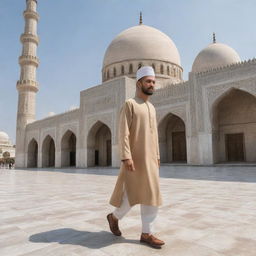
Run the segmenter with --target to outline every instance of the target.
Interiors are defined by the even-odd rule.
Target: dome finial
[[[214,31],[213,34],[213,43],[216,43],[216,36]]]
[[[143,24],[142,19],[142,12],[140,12],[140,16],[139,25],[142,25]]]

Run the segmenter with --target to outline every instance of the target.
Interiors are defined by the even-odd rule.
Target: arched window
[[[138,69],[140,69],[142,67],[142,63],[139,63],[138,65]]]
[[[129,66],[129,74],[132,74],[133,72],[133,65],[131,63]]]
[[[109,79],[109,69],[107,72],[107,79]]]
[[[174,73],[174,77],[176,77],[176,69],[174,67],[173,71]]]
[[[160,73],[163,74],[164,74],[164,68],[162,64],[161,63],[160,69]]]
[[[124,66],[122,64],[121,69],[121,74],[124,75]]]
[[[171,67],[167,66],[167,75],[170,75],[170,68]]]
[[[175,68],[171,67],[171,76],[174,76],[174,69]]]
[[[116,68],[114,66],[113,72],[113,76],[116,77]]]
[[[155,72],[155,64],[152,64],[152,68],[154,69]]]

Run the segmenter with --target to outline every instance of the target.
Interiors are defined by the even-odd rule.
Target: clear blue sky
[[[227,44],[235,49],[243,60],[251,59],[256,56],[256,17],[255,13],[256,7],[256,0],[181,0],[177,1],[165,0],[38,0],[38,11],[40,15],[40,21],[38,25],[38,33],[40,37],[40,44],[38,50],[38,56],[40,60],[40,66],[37,73],[40,89],[37,95],[37,120],[45,117],[50,112],[60,113],[66,111],[72,106],[79,106],[79,95],[80,91],[101,83],[101,70],[103,58],[106,49],[114,37],[124,29],[138,24],[140,11],[143,11],[143,23],[155,27],[170,36],[179,50],[185,80],[190,70],[194,59],[198,53],[212,41],[212,32],[216,32],[217,41]],[[24,20],[21,14],[25,8],[26,0],[0,0],[0,97],[0,129],[8,133],[13,141],[15,140],[17,98],[16,83],[19,78],[19,72],[18,57],[20,56],[22,47],[18,39],[24,28]]]

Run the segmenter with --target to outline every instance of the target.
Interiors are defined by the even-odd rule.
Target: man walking
[[[121,166],[119,175],[112,195],[109,203],[117,208],[107,216],[110,228],[113,234],[117,236],[121,236],[121,231],[119,230],[118,221],[122,219],[129,210],[136,204],[140,204],[141,209],[142,231],[140,242],[146,243],[155,248],[160,248],[165,243],[152,235],[153,222],[157,216],[158,206],[162,204],[162,200],[159,187],[159,173],[160,161],[156,115],[155,107],[148,101],[149,96],[153,94],[155,86],[155,74],[153,68],[148,66],[144,66],[137,71],[136,80],[136,97],[126,100],[120,112],[119,133],[119,146],[121,161]]]

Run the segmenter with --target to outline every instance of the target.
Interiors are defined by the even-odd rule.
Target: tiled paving
[[[256,166],[232,166],[204,167],[176,166],[166,165],[161,167],[161,176],[160,180],[164,203],[159,212],[155,227],[157,236],[167,242],[160,251],[138,243],[141,227],[139,211],[139,207],[135,206],[121,222],[120,227],[123,233],[123,237],[114,237],[109,231],[106,216],[112,209],[108,201],[115,183],[118,169],[104,168],[78,169],[70,169],[10,170],[0,169],[0,256],[71,256],[84,255],[89,256],[128,255],[151,256],[149,255],[187,256],[256,256]]]

